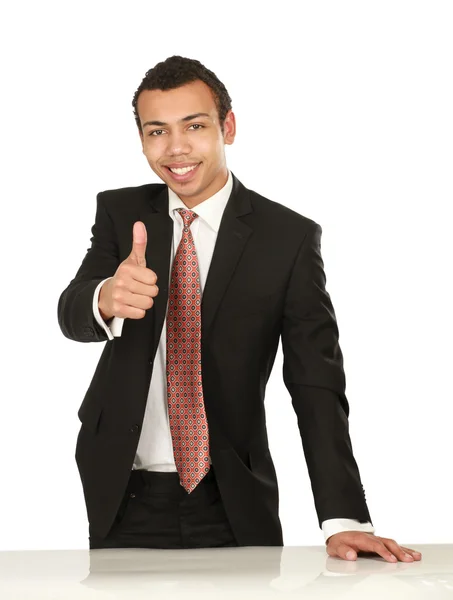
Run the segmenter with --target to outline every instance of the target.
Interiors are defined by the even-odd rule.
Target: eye
[[[164,131],[162,130],[155,130],[151,132],[150,131],[149,136],[155,135],[153,134]]]
[[[195,124],[197,123],[193,124],[190,127],[204,128],[204,126],[200,124]]]

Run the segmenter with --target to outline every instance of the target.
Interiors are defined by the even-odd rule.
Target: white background
[[[147,69],[175,53],[199,60],[216,73],[230,93],[237,122],[236,142],[227,148],[228,165],[244,185],[313,219],[323,227],[322,249],[329,292],[336,311],[345,366],[352,441],[377,534],[408,544],[453,542],[452,490],[452,250],[451,233],[453,109],[452,60],[453,4],[447,1],[404,1],[228,2],[162,2],[53,2],[16,2],[1,11],[1,167],[2,345],[0,466],[1,488],[1,549],[88,548],[88,524],[74,453],[79,422],[76,415],[104,345],[76,343],[63,337],[57,322],[57,299],[74,276],[89,246],[98,191],[159,181],[143,157],[131,105],[133,95]],[[285,545],[322,544],[295,416],[282,377],[281,346],[266,392],[269,441],[278,476]]]

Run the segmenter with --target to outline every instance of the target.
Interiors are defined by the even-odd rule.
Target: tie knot
[[[184,222],[185,227],[190,227],[191,223],[198,217],[198,215],[192,211],[187,209],[179,209],[181,208],[177,209],[177,210],[182,217]]]

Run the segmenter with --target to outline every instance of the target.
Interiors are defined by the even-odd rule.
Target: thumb
[[[129,257],[137,265],[146,267],[146,259],[145,255],[147,243],[147,232],[144,223],[138,221],[134,223],[133,230],[133,240],[131,253]]]
[[[355,550],[348,544],[344,542],[340,542],[337,540],[330,542],[330,538],[329,538],[326,549],[329,556],[333,557],[337,557],[341,558],[345,560],[354,561],[357,559],[357,554]]]
[[[354,549],[350,546],[344,543],[340,543],[336,549],[337,555],[342,558],[347,560],[351,560],[355,561],[357,558],[357,554]]]

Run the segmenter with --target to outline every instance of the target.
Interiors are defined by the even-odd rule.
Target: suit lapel
[[[217,310],[224,295],[253,229],[240,218],[252,212],[249,190],[233,175],[233,188],[222,217],[215,246],[202,297],[201,312],[202,338],[206,342]],[[166,185],[158,194],[150,198],[150,209],[141,214],[140,218],[145,224],[148,234],[148,240],[146,252],[147,267],[156,272],[158,277],[159,294],[155,297],[153,306],[154,320],[153,349],[157,347],[166,313],[168,299],[171,247],[173,236],[173,222],[168,212],[168,189]]]
[[[154,299],[153,308],[147,312],[147,316],[154,321],[152,345],[153,352],[157,347],[159,342],[162,325],[166,312],[168,298],[170,257],[173,231],[173,222],[168,212],[168,189],[165,185],[161,191],[150,199],[149,208],[139,216],[141,221],[145,224],[147,232],[146,266],[154,271],[158,276],[157,284],[159,288],[159,293]]]
[[[216,312],[225,293],[250,236],[254,230],[240,218],[252,212],[252,208],[250,200],[250,191],[243,186],[233,174],[233,188],[229,199],[226,205],[220,225],[208,274],[203,293],[201,309],[202,327],[202,339],[207,340]]]

